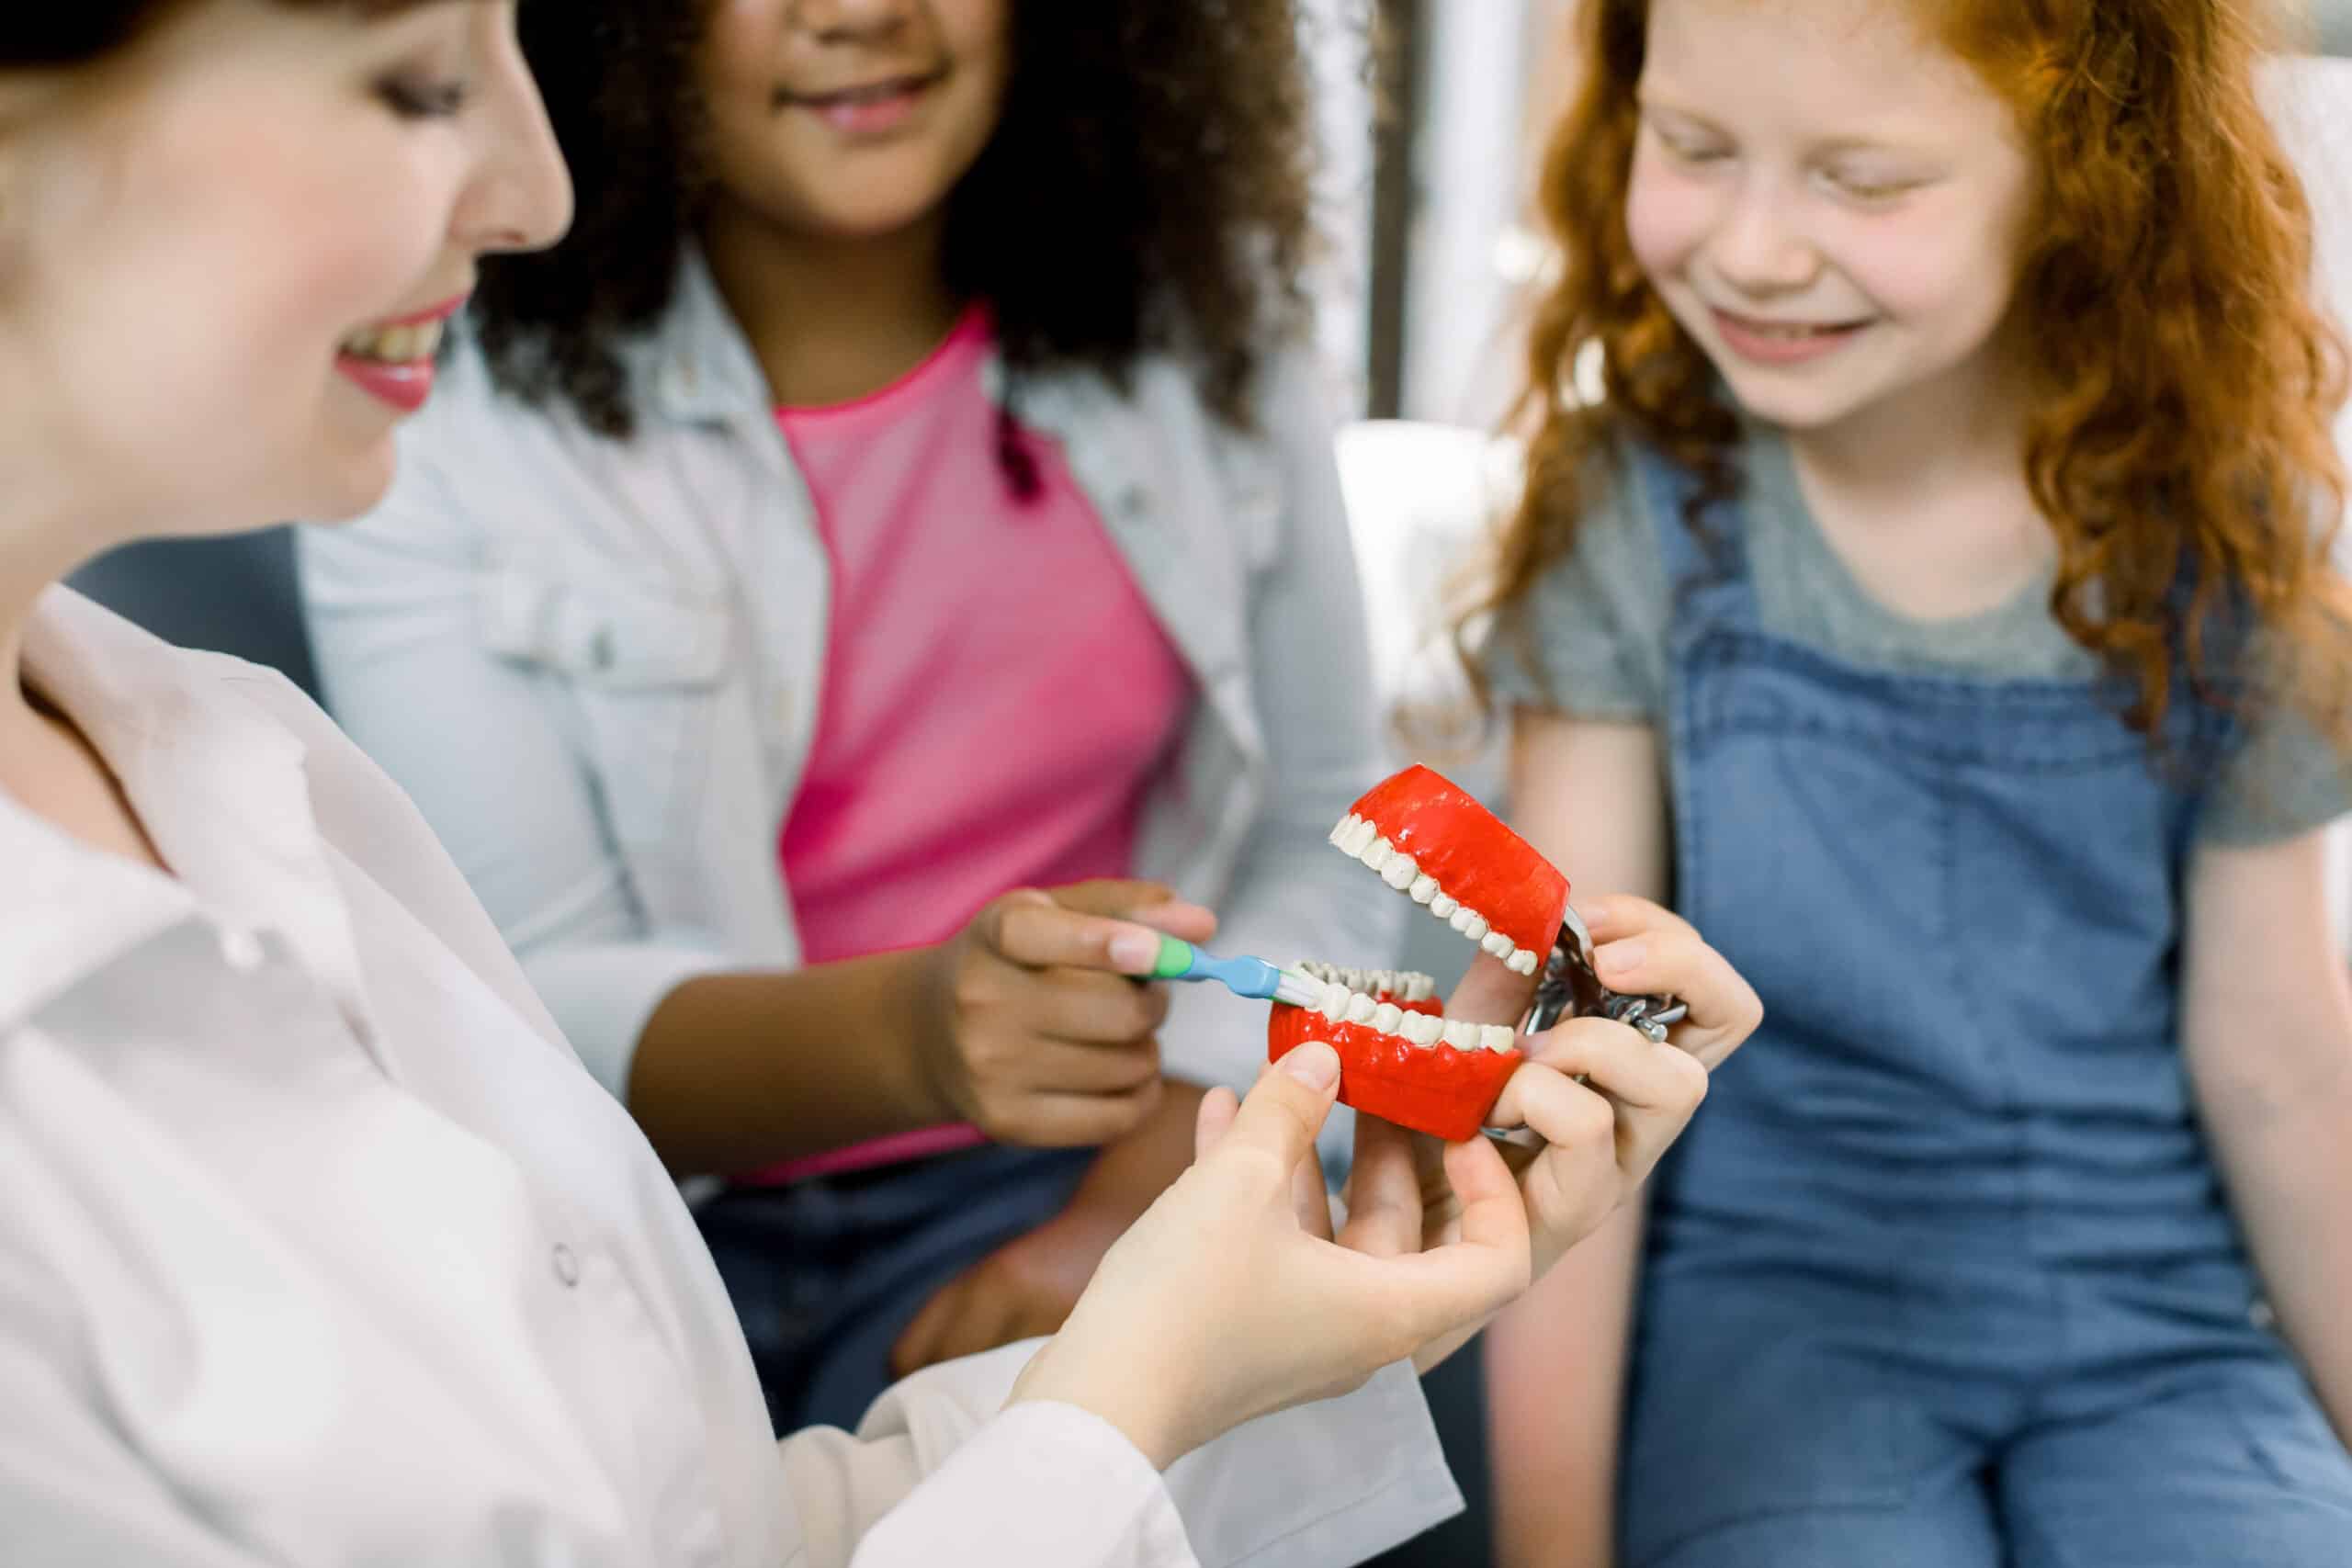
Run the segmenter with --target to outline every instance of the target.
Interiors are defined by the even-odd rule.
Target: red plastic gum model
[[[1550,953],[1568,909],[1568,879],[1468,794],[1428,768],[1415,765],[1388,778],[1362,797],[1329,836],[1332,843],[1498,960],[1522,975],[1534,976]],[[1469,1138],[1483,1125],[1508,1078],[1523,1059],[1510,1026],[1444,1020],[1429,976],[1349,969],[1311,962],[1297,965],[1325,987],[1313,1008],[1274,1003],[1269,1021],[1269,1060],[1313,1039],[1332,1043],[1341,1060],[1340,1103],[1452,1142]]]

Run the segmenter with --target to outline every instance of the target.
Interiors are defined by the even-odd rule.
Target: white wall
[[[1530,79],[1528,0],[1430,0],[1423,107],[1413,175],[1417,199],[1410,245],[1402,410],[1408,418],[1489,426],[1498,420],[1519,376],[1513,292],[1498,254],[1518,216],[1527,164],[1525,86]]]
[[[1373,140],[1372,102],[1367,63],[1369,0],[1302,0],[1317,95],[1317,118],[1322,163],[1317,189],[1317,226],[1329,247],[1311,287],[1317,309],[1317,341],[1323,362],[1334,378],[1339,405],[1351,415],[1363,410],[1366,396]]]

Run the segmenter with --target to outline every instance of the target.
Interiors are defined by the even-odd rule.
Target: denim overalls
[[[1679,906],[1763,997],[1768,1016],[1655,1180],[1622,1475],[1622,1560],[1627,1568],[1841,1564],[1951,1568],[2352,1564],[2352,1467],[2274,1334],[2198,1128],[2177,1038],[2182,882],[2199,799],[2152,770],[2148,750],[2088,683],[1873,673],[1762,631],[1734,505],[1715,514],[1713,555],[1680,518],[1687,477],[1646,452],[1633,468],[1679,591],[1668,694]],[[2185,713],[2180,739],[2226,745],[2226,725]]]

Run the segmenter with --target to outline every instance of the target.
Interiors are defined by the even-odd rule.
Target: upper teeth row
[[[1335,1022],[1367,1024],[1385,1033],[1400,1036],[1417,1046],[1432,1047],[1442,1043],[1463,1051],[1479,1049],[1503,1053],[1515,1048],[1516,1034],[1509,1026],[1445,1020],[1432,1013],[1405,1011],[1394,1002],[1375,1002],[1372,997],[1336,982],[1327,983],[1314,1010]]]
[[[1380,969],[1370,970],[1339,966],[1317,961],[1302,960],[1296,966],[1319,981],[1339,983],[1352,990],[1377,997],[1385,995],[1407,1002],[1423,1002],[1434,997],[1435,982],[1432,976],[1419,973]]]
[[[446,330],[446,321],[438,320],[417,324],[369,330],[353,334],[342,344],[345,353],[390,364],[411,364],[431,358],[438,350]]]
[[[1521,975],[1533,975],[1541,960],[1532,950],[1520,948],[1508,935],[1492,930],[1490,921],[1444,892],[1431,876],[1421,874],[1412,857],[1396,850],[1372,822],[1351,812],[1330,832],[1329,842],[1381,874],[1388,886],[1428,908],[1432,915],[1447,920],[1452,928]]]

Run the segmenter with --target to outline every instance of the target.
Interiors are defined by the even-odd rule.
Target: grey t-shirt
[[[1746,558],[1763,629],[1858,667],[1901,672],[1956,673],[1992,678],[2093,680],[2100,665],[2047,614],[2054,565],[1992,610],[1948,620],[1922,621],[1900,615],[1871,597],[1830,547],[1804,502],[1787,442],[1774,432],[1752,426],[1743,452]],[[1519,611],[1532,621],[1498,629],[1491,674],[1499,699],[1589,718],[1657,721],[1665,711],[1672,596],[1656,525],[1644,512],[1630,474],[1618,464],[1597,475],[1572,552],[1547,570]],[[2282,705],[2273,709],[2220,776],[2198,828],[2206,841],[2249,844],[2282,840],[2318,827],[2352,808],[2345,762],[2306,720]],[[1521,647],[1532,648],[1540,673],[1517,656]]]

